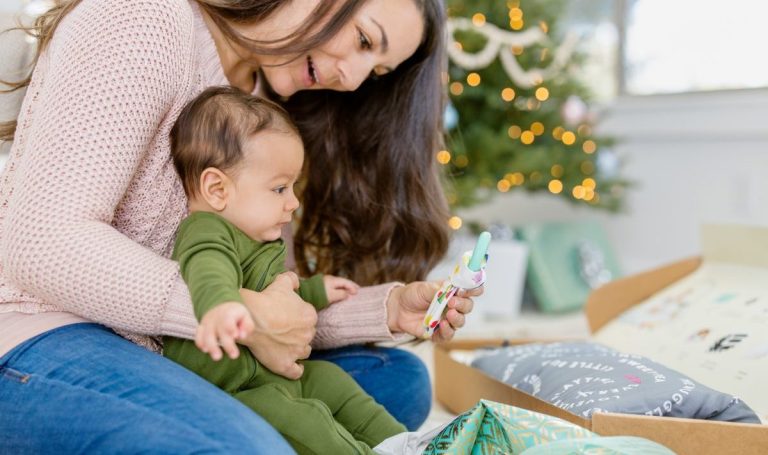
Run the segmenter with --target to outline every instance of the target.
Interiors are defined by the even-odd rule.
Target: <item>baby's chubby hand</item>
[[[235,340],[243,339],[252,334],[255,328],[255,324],[246,306],[238,302],[225,302],[208,311],[201,320],[196,333],[195,344],[200,350],[210,355],[213,360],[218,362],[222,357],[222,348],[231,359],[236,359],[239,355],[239,349]]]
[[[324,275],[323,278],[325,288],[329,303],[332,304],[341,301],[358,292],[360,286],[350,280],[343,278],[330,275]]]

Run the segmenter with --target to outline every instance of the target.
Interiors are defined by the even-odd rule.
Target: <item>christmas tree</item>
[[[577,78],[579,66],[585,57],[578,49],[578,37],[559,28],[566,2],[557,0],[448,0],[449,30],[449,71],[445,78],[450,94],[450,105],[446,115],[447,149],[439,152],[436,159],[446,167],[451,181],[447,193],[449,202],[455,207],[475,204],[499,192],[518,191],[545,191],[574,203],[617,211],[621,206],[622,196],[626,183],[615,174],[616,158],[610,150],[611,139],[593,136],[594,116],[587,107],[591,97],[585,84]]]

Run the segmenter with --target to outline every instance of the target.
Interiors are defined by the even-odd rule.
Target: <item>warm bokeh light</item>
[[[523,17],[523,11],[518,7],[512,7],[514,8],[510,8],[509,15],[509,19],[512,21],[521,21]]]
[[[542,177],[542,175],[540,172],[536,171],[535,171],[530,174],[530,179],[532,183],[536,183],[540,181]]]
[[[486,16],[481,13],[477,13],[472,16],[472,22],[474,26],[479,27],[483,26],[486,22]]]
[[[540,29],[546,34],[549,30],[549,28],[548,24],[544,21],[540,21],[539,24]]]
[[[541,102],[535,99],[528,99],[528,100],[526,104],[526,108],[530,111],[536,110],[541,106]]]
[[[533,132],[528,130],[524,131],[523,131],[520,137],[521,142],[526,145],[530,145],[534,142],[535,136]]]
[[[591,154],[595,152],[597,147],[595,142],[591,140],[586,140],[588,141],[585,141],[582,147],[584,152],[588,154]]]
[[[562,135],[562,142],[566,145],[571,145],[575,143],[576,137],[574,133],[570,131],[565,131]]]
[[[515,125],[513,125],[509,127],[508,132],[509,137],[513,139],[517,139],[521,136],[522,132],[522,130],[519,126]]]
[[[549,97],[549,90],[544,87],[540,87],[536,90],[535,95],[536,99],[540,101],[544,101],[548,99]]]
[[[462,225],[462,220],[461,218],[457,216],[452,216],[448,221],[449,226],[453,229],[456,230],[460,229]]]
[[[458,82],[454,82],[450,84],[450,88],[449,89],[452,95],[457,96],[461,95],[463,92],[464,88],[462,83]]]
[[[475,87],[479,85],[481,81],[481,78],[479,74],[475,72],[471,72],[467,77],[467,82],[469,86]]]
[[[523,184],[525,180],[525,178],[523,174],[519,172],[514,172],[516,173],[507,173],[504,178],[508,181],[514,186],[517,186]]]
[[[594,190],[589,188],[585,188],[585,193],[583,197],[584,200],[586,201],[590,201],[594,198],[595,194],[595,192]]]
[[[524,26],[524,21],[520,20],[513,20],[511,21],[510,22],[510,28],[517,31],[517,30],[521,30]]]
[[[531,124],[530,130],[535,134],[533,135],[539,136],[543,134],[545,129],[543,124],[540,122],[535,122]]]
[[[437,153],[436,158],[439,163],[444,165],[449,163],[451,159],[451,153],[446,150],[442,150]]]
[[[554,164],[551,168],[550,172],[553,177],[558,178],[562,177],[564,173],[564,169],[562,165],[558,164]]]
[[[513,55],[517,56],[522,55],[523,51],[524,51],[524,47],[520,46],[511,46],[511,48]]]
[[[562,192],[563,189],[563,185],[561,181],[556,179],[554,179],[549,182],[548,187],[549,191],[554,194],[558,194]]]
[[[594,179],[590,178],[585,178],[582,183],[582,187],[583,186],[588,189],[593,190],[596,188],[596,182]]]
[[[515,93],[514,89],[507,87],[502,90],[501,95],[502,99],[507,102],[513,101],[515,97]]]
[[[497,186],[498,191],[503,192],[507,192],[510,190],[511,184],[508,180],[504,179],[502,179],[498,181]]]
[[[561,140],[562,136],[565,131],[564,127],[558,126],[553,129],[552,133],[553,137],[557,140]]]
[[[585,195],[585,187],[579,185],[575,187],[574,188],[572,192],[574,198],[578,199],[582,199]]]
[[[469,163],[467,156],[463,155],[459,155],[454,159],[454,163],[457,167],[461,168],[466,167]]]
[[[584,137],[591,136],[592,132],[590,126],[586,124],[583,124],[578,127],[577,132],[580,136]]]

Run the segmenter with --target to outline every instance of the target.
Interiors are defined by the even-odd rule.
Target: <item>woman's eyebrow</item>
[[[388,50],[388,38],[386,33],[384,29],[381,24],[376,21],[375,19],[371,19],[371,20],[379,29],[381,33],[381,53],[383,54],[387,52]]]

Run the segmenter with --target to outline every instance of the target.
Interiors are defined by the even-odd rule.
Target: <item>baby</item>
[[[180,225],[173,255],[189,288],[196,316],[200,322],[195,341],[165,337],[165,355],[216,385],[252,409],[274,426],[299,453],[372,453],[371,447],[406,429],[359,387],[349,375],[333,363],[321,361],[303,361],[304,373],[299,380],[290,380],[271,372],[258,362],[249,350],[234,344],[254,331],[254,322],[239,293],[240,287],[260,292],[285,270],[286,244],[280,239],[282,227],[290,223],[293,212],[300,206],[293,189],[302,170],[304,151],[299,134],[284,111],[275,104],[247,95],[235,88],[216,87],[207,89],[185,107],[171,131],[171,144],[174,163],[188,197],[190,214]],[[298,294],[319,310],[356,292],[359,287],[352,281],[337,277],[318,275],[301,281]]]

